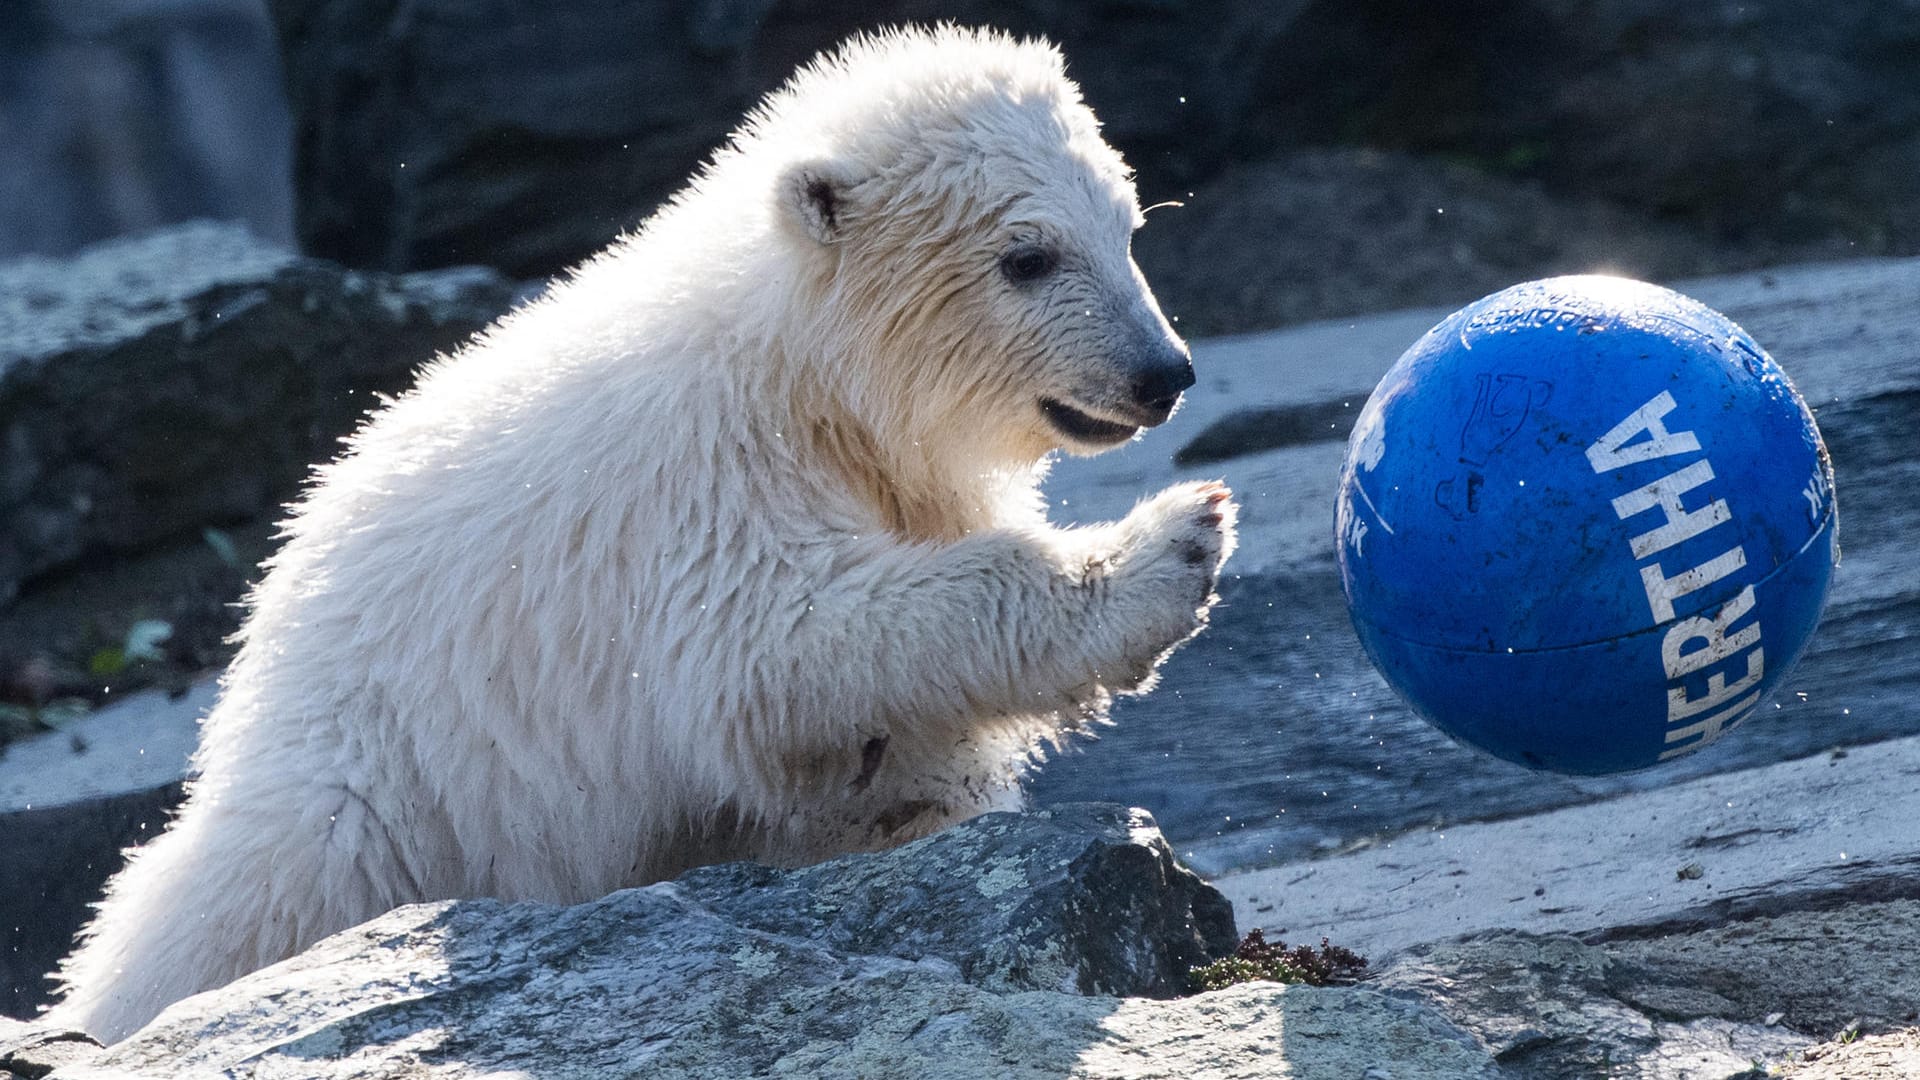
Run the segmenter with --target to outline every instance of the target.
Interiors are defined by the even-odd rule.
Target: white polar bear
[[[1233,503],[1218,483],[1163,490],[1115,524],[1050,528],[1036,484],[1052,451],[1098,452],[1166,419],[1194,376],[1128,251],[1141,215],[1129,177],[1049,45],[949,28],[861,38],[804,69],[760,107],[679,197],[559,285],[425,371],[416,389],[377,412],[296,508],[260,586],[197,759],[199,777],[171,828],[132,857],[61,973],[66,994],[51,1018],[117,1041],[176,999],[218,985],[403,903],[478,896],[574,903],[724,859],[794,864],[899,843],[988,810],[1018,807],[1020,775],[1043,748],[1103,717],[1112,694],[1145,690],[1161,657],[1202,626],[1232,540]]]

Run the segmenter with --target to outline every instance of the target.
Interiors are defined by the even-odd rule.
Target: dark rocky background
[[[1920,234],[1920,7],[1880,0],[1679,4],[1642,0],[1097,0],[685,1],[586,0],[17,0],[0,53],[0,255],[63,252],[104,237],[201,215],[244,220],[268,240],[296,236],[304,253],[390,273],[480,263],[521,279],[553,274],[633,224],[678,186],[752,103],[811,55],[862,28],[947,19],[1054,38],[1138,175],[1144,200],[1187,203],[1158,211],[1139,239],[1143,265],[1191,333],[1218,333],[1331,314],[1465,298],[1545,269],[1602,266],[1663,277],[1818,257],[1914,252]]]
[[[1920,232],[1920,8],[1874,0],[1678,4],[1636,0],[1266,0],[891,0],[881,3],[714,0],[677,4],[584,0],[554,6],[502,0],[272,0],[296,123],[298,234],[309,253],[391,272],[479,261],[518,276],[547,275],[590,252],[671,192],[751,103],[810,55],[856,30],[890,23],[952,19],[1056,39],[1114,140],[1138,171],[1144,201],[1184,200],[1185,211],[1159,210],[1139,240],[1143,266],[1192,333],[1215,333],[1328,314],[1470,297],[1544,268],[1603,265],[1661,277],[1820,256],[1914,251]]]
[[[405,387],[414,366],[489,321],[517,295],[639,221],[681,182],[755,100],[814,52],[863,27],[946,18],[1053,37],[1137,174],[1152,213],[1135,249],[1166,308],[1196,337],[1407,305],[1459,303],[1526,277],[1591,268],[1662,279],[1812,260],[1920,252],[1920,5],[1907,0],[1684,4],[1634,0],[1096,0],[887,0],[881,3],[778,0],[13,0],[0,11],[0,260],[0,368],[0,745],[143,685],[178,686],[223,664],[241,593],[309,462],[325,458],[376,394]],[[233,222],[123,239],[196,218]]]

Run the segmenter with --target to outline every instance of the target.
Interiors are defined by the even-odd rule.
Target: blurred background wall
[[[290,160],[290,125],[273,28],[259,0],[5,0],[0,3],[0,259],[23,254],[64,254],[91,242],[187,219],[210,217],[243,221],[264,238],[291,241],[294,221]]]
[[[396,271],[479,262],[524,279],[553,273],[639,220],[680,183],[756,99],[812,54],[857,30],[906,21],[956,20],[1053,37],[1138,174],[1145,201],[1182,200],[1186,208],[1157,211],[1138,243],[1147,273],[1189,332],[1219,332],[1394,305],[1464,299],[1533,272],[1601,267],[1662,278],[1811,258],[1913,252],[1920,243],[1920,4],[1910,0],[1695,2],[1644,0],[881,0],[9,0],[0,48],[0,254],[62,252],[104,236],[196,216],[228,217],[347,265]]]

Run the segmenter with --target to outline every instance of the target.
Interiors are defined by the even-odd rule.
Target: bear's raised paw
[[[1190,636],[1205,624],[1207,611],[1216,599],[1215,588],[1219,571],[1235,545],[1236,506],[1226,485],[1216,481],[1177,484],[1141,502],[1121,523],[1121,542],[1113,578],[1114,615],[1131,629],[1127,636],[1134,649],[1145,649],[1149,661]]]

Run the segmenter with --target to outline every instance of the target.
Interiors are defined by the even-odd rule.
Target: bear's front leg
[[[1085,529],[994,529],[939,548],[868,537],[858,555],[842,551],[837,574],[810,584],[805,616],[763,650],[758,700],[774,706],[730,738],[735,746],[753,746],[772,772],[747,767],[761,782],[734,795],[749,814],[783,826],[747,855],[791,864],[902,842],[982,812],[1019,805],[1018,778],[1039,742],[1058,739],[1104,709],[1113,695],[1146,690],[1161,659],[1205,624],[1219,570],[1233,548],[1235,509],[1228,490],[1218,483],[1180,484],[1142,502],[1124,520]]]
[[[842,563],[836,578],[809,591],[809,614],[771,653],[788,661],[765,672],[788,685],[766,687],[765,699],[787,703],[784,730],[819,749],[853,747],[848,764],[857,767],[859,751],[873,736],[946,744],[995,717],[1052,713],[1075,715],[1117,693],[1137,692],[1147,686],[1160,659],[1204,625],[1219,570],[1233,548],[1235,508],[1227,488],[1217,483],[1186,483],[1144,500],[1121,522],[1081,529],[992,530],[940,547],[892,544]]]

